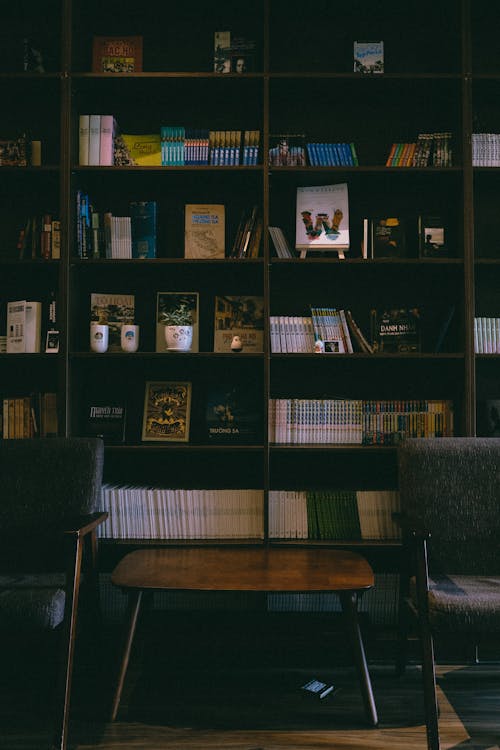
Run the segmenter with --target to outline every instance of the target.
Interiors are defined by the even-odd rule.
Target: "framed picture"
[[[142,64],[143,40],[142,36],[94,36],[93,40],[92,61],[92,72],[97,73],[131,73],[142,72]]]
[[[189,438],[191,403],[191,382],[163,381],[148,381],[146,384],[143,419],[142,440],[147,441],[188,442]]]

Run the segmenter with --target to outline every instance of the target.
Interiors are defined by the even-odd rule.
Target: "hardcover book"
[[[446,228],[442,217],[438,215],[429,215],[425,214],[418,217],[419,249],[420,257],[425,258],[449,257],[449,250],[447,246]]]
[[[296,248],[303,251],[312,250],[324,250],[343,251],[349,249],[349,221],[348,188],[346,183],[330,185],[298,187],[296,205]]]
[[[421,332],[421,319],[420,310],[416,307],[408,308],[387,309],[380,313],[372,309],[372,344],[376,352],[418,352],[421,348],[420,336]]]
[[[384,72],[384,45],[383,41],[354,41],[353,49],[354,57],[354,72],[365,74],[380,74]]]
[[[135,312],[135,295],[123,294],[91,293],[91,320],[96,322],[109,325],[109,342],[108,351],[113,352],[121,351],[120,340],[121,328],[124,323],[133,324]]]
[[[404,221],[398,217],[379,217],[372,219],[371,225],[371,246],[373,258],[379,258],[404,257],[406,250],[406,239]]]
[[[191,325],[193,329],[192,342],[190,352],[199,352],[199,296],[198,292],[157,292],[156,321],[156,352],[168,352],[165,334],[165,325]]]
[[[262,296],[215,296],[214,342],[214,352],[229,352],[241,351],[247,353],[263,352],[264,312],[264,301]]]
[[[125,405],[121,403],[94,401],[87,405],[85,420],[85,435],[91,437],[102,437],[105,443],[111,444],[124,442],[125,438],[126,410]]]
[[[131,232],[132,246],[132,258],[156,258],[156,227],[157,205],[155,201],[135,201],[130,203]]]
[[[186,204],[185,209],[185,257],[193,259],[212,259],[225,257],[225,206],[221,204]]]
[[[142,72],[142,62],[143,40],[142,36],[94,36],[93,41],[92,68],[92,72],[97,73],[129,73]]]
[[[143,420],[142,441],[155,441],[188,442],[189,438],[191,401],[191,382],[176,382],[172,381],[164,382],[146,382]]]
[[[234,442],[250,444],[259,442],[262,437],[262,414],[259,406],[262,402],[262,394],[258,394],[258,389],[250,383],[232,384],[215,384],[207,390],[206,411],[206,421],[207,437],[210,442]]]

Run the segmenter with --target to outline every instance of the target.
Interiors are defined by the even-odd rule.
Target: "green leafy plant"
[[[193,324],[193,309],[191,299],[184,297],[180,297],[175,304],[161,311],[161,320],[168,326],[189,326]]]

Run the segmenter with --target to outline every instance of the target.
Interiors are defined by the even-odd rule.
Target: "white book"
[[[112,166],[114,162],[113,155],[114,118],[113,115],[100,115],[100,130],[99,147],[100,151],[99,156],[99,162],[100,166]]]
[[[88,166],[100,166],[100,124],[101,116],[97,114],[91,114],[89,117],[89,139],[88,162]]]
[[[85,166],[89,164],[89,127],[90,115],[84,115],[79,116],[79,165]]]
[[[25,352],[30,353],[40,353],[41,349],[41,328],[42,306],[41,302],[26,301],[25,330]]]
[[[20,300],[7,303],[7,353],[25,353],[25,333],[26,311],[26,300]]]

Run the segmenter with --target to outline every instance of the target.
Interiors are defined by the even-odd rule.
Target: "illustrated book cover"
[[[114,155],[114,162],[116,166],[149,166],[162,167],[161,154],[161,138],[159,133],[147,134],[138,134],[140,135],[120,133],[115,140]]]
[[[215,384],[207,389],[206,408],[206,421],[207,437],[210,442],[230,442],[250,444],[259,442],[262,437],[262,412],[258,405],[262,403],[262,394],[258,392],[258,388],[250,382],[238,383]]]
[[[221,204],[185,204],[185,257],[192,259],[212,259],[225,257],[225,206]]]
[[[199,352],[199,296],[198,292],[174,292],[157,292],[156,321],[156,352],[168,352],[165,335],[165,325],[191,325],[193,328],[192,342],[190,352]]]
[[[449,249],[447,245],[447,234],[445,224],[442,217],[438,215],[421,214],[418,218],[419,250],[420,258],[437,258],[449,256]]]
[[[93,40],[92,63],[92,72],[97,73],[131,73],[142,72],[143,36],[94,36]]]
[[[306,149],[305,142],[306,138],[305,134],[286,134],[271,134],[269,138],[270,143],[269,152],[269,166],[306,166]]]
[[[90,320],[109,325],[109,342],[108,351],[113,352],[121,351],[120,341],[121,329],[123,324],[133,324],[135,313],[135,296],[128,294],[98,293],[91,293],[90,305],[91,309],[91,315]]]
[[[417,352],[421,350],[421,314],[419,308],[402,308],[386,309],[379,313],[376,309],[371,311],[372,325],[372,344],[375,351],[386,352]]]
[[[371,220],[371,252],[373,258],[379,258],[404,257],[406,253],[406,237],[404,220],[398,217],[378,217]]]
[[[222,352],[241,351],[245,353],[252,353],[263,352],[264,318],[264,301],[262,296],[216,296],[215,301],[214,332],[214,352]],[[234,337],[238,337],[237,341],[241,346],[234,346]]]
[[[123,443],[125,439],[126,406],[122,403],[95,400],[87,404],[85,417],[84,428],[85,435],[89,437],[102,437],[105,443],[114,444]]]
[[[155,441],[188,442],[189,438],[192,386],[190,382],[164,381],[146,381],[142,435],[142,441]]]
[[[384,45],[383,41],[354,41],[353,49],[354,63],[354,72],[365,74],[382,74],[384,71]]]
[[[296,203],[296,234],[295,247],[300,250],[349,250],[349,220],[348,187],[346,183],[331,185],[298,187]]]

